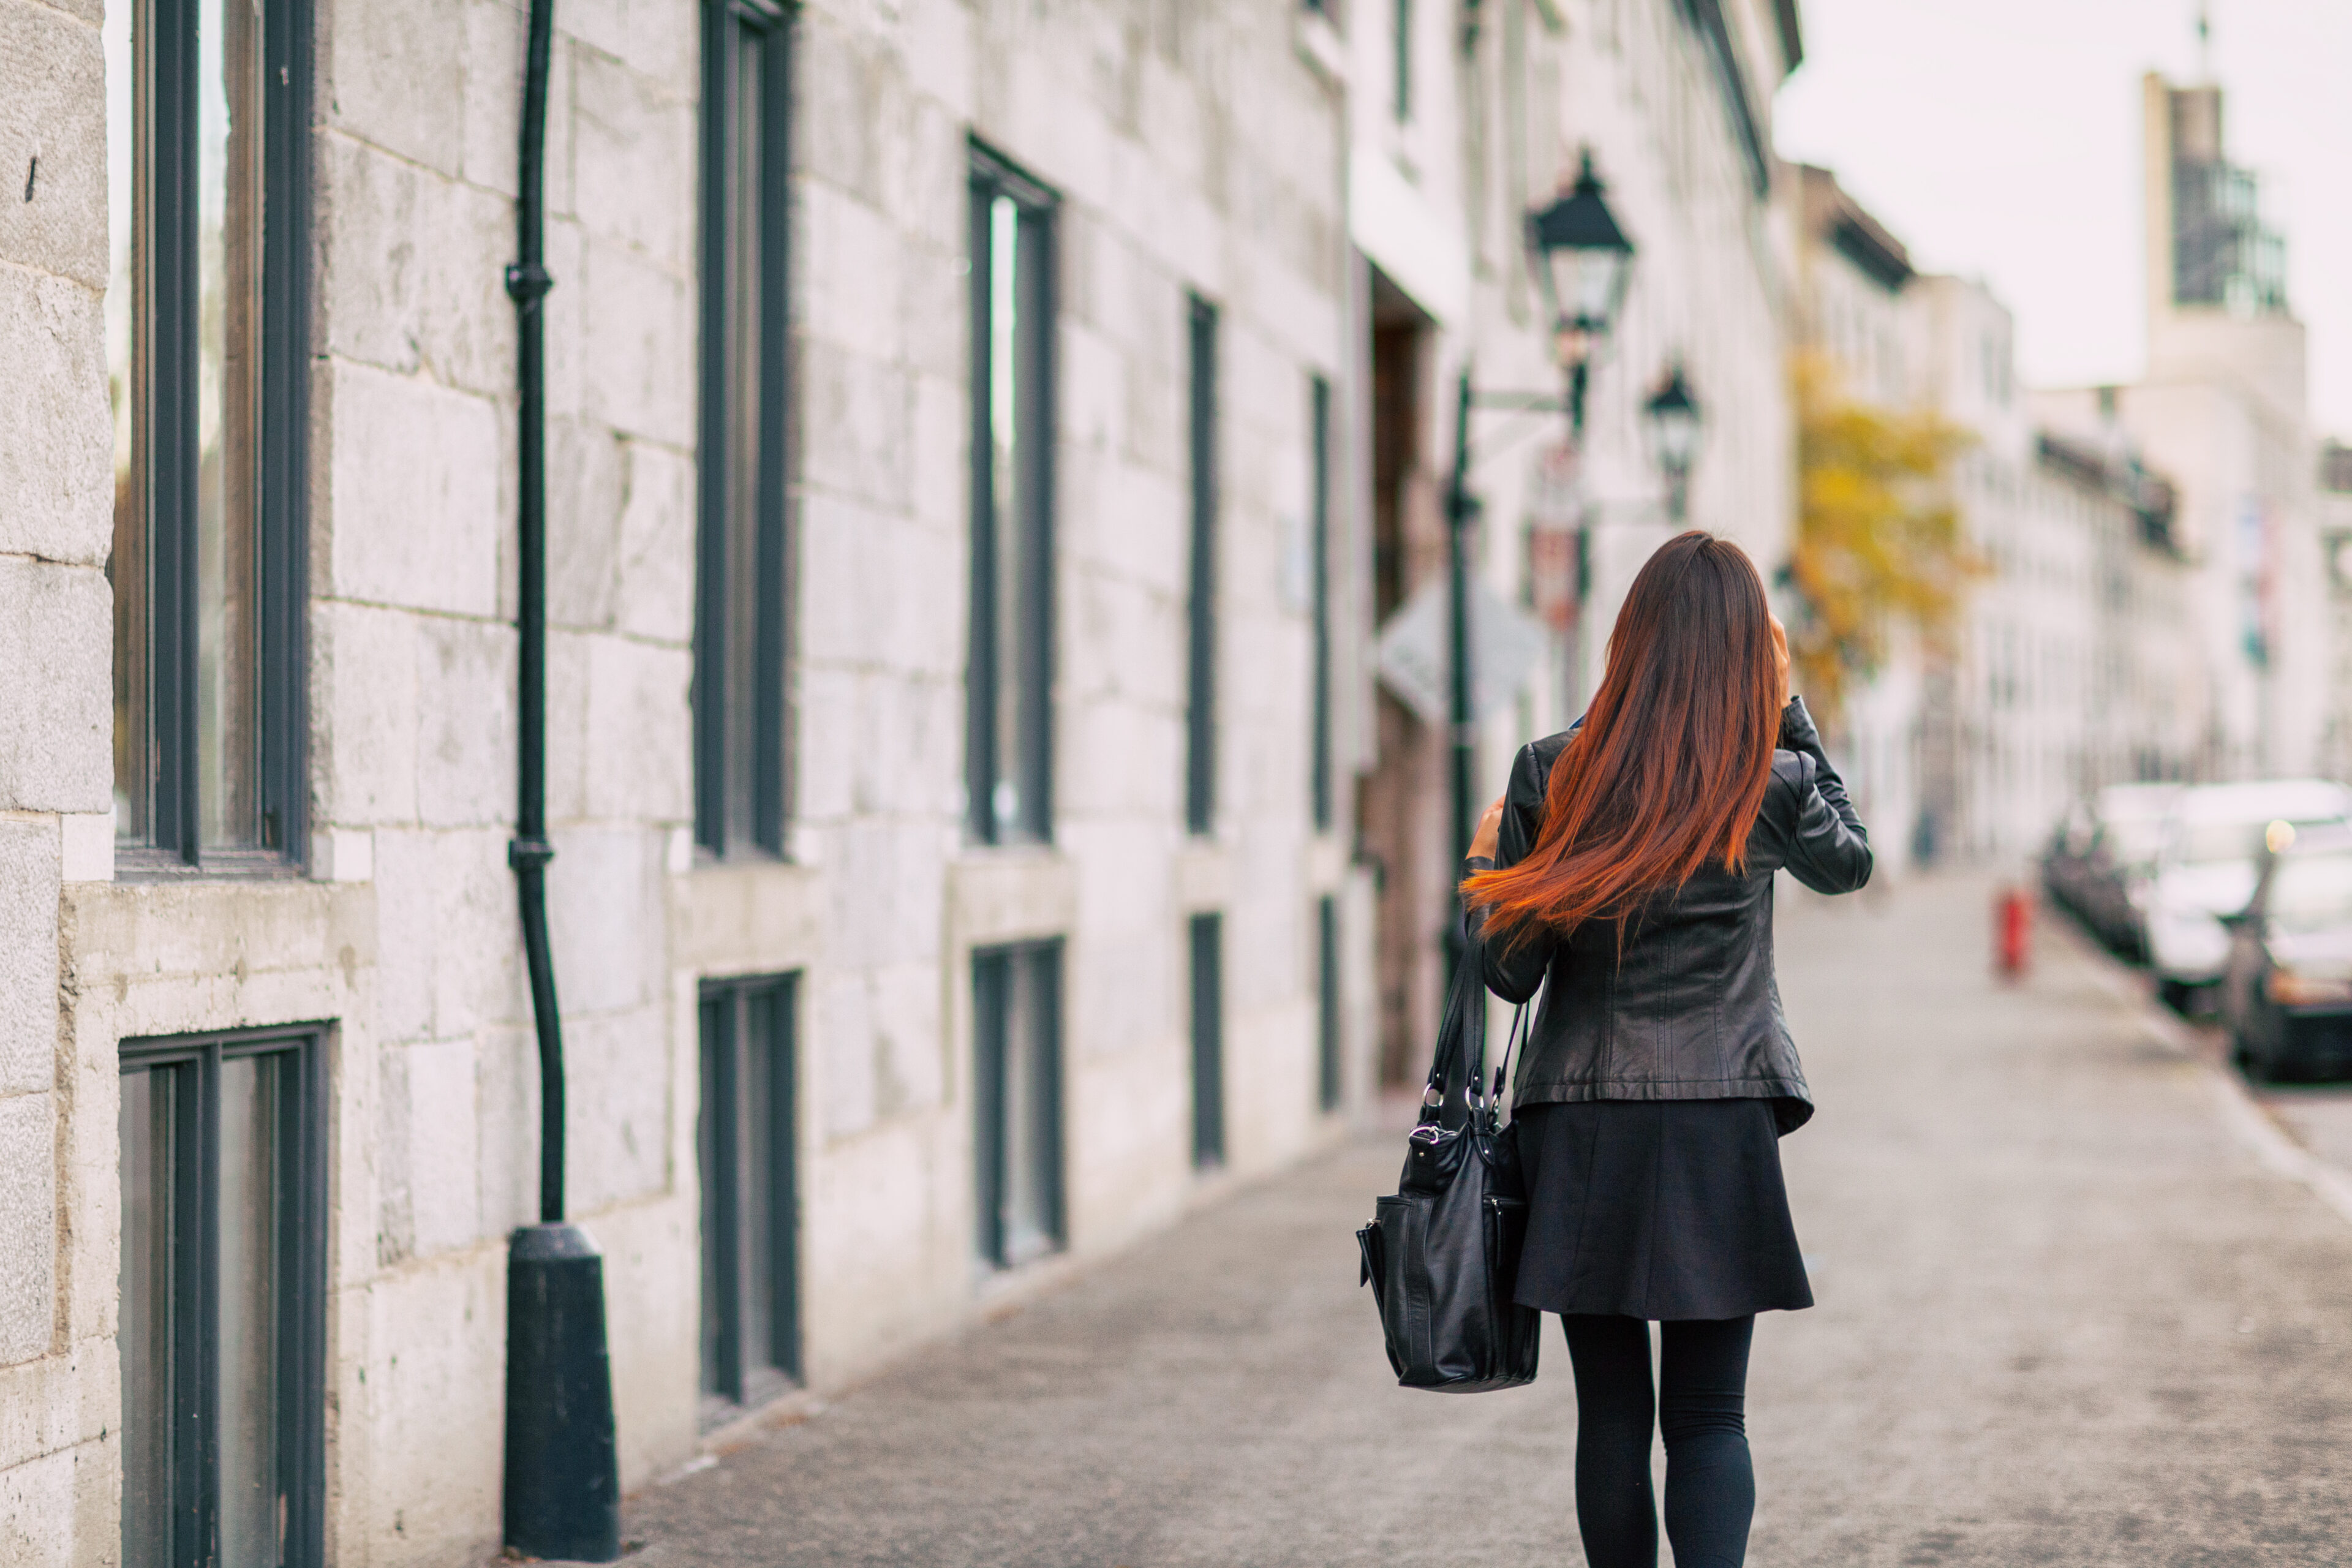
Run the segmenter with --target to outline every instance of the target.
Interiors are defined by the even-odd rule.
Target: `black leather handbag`
[[[1513,1126],[1500,1126],[1500,1102],[1509,1056],[1526,1013],[1521,1007],[1490,1089],[1483,1081],[1486,993],[1474,952],[1457,963],[1418,1125],[1412,1131],[1397,1194],[1377,1200],[1375,1219],[1359,1231],[1362,1283],[1372,1287],[1390,1358],[1402,1385],[1459,1394],[1512,1387],[1532,1382],[1537,1373],[1541,1313],[1513,1300],[1528,1212]]]

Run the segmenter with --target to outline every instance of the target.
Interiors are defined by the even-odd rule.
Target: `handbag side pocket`
[[[1368,1284],[1372,1289],[1377,1310],[1384,1310],[1386,1288],[1385,1256],[1381,1229],[1376,1220],[1368,1223],[1356,1233],[1360,1247],[1360,1288]]]

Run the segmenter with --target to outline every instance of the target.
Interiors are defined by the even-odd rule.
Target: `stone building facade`
[[[1792,344],[1814,354],[1832,382],[1832,394],[1889,415],[1911,411],[1921,400],[1912,291],[1917,276],[1906,246],[1823,168],[1799,164],[1790,169],[1780,197],[1791,232],[1795,284]],[[1920,827],[1928,816],[1927,713],[1941,674],[1911,624],[1895,617],[1885,627],[1883,658],[1848,690],[1843,712],[1827,716],[1857,808],[1872,830],[1877,876],[1900,877],[1933,841]]]
[[[1770,89],[1800,56],[1793,5],[1750,0],[1526,0],[1475,7],[1244,0],[1036,7],[997,0],[563,0],[555,9],[547,142],[550,903],[566,1048],[567,1208],[603,1248],[625,1487],[643,1485],[740,1423],[833,1387],[1338,1136],[1380,1089],[1381,931],[1412,970],[1398,1037],[1433,1023],[1433,945],[1449,878],[1432,738],[1384,725],[1371,668],[1384,563],[1411,588],[1430,574],[1454,374],[1544,391],[1558,384],[1518,227],[1590,148],[1641,251],[1566,494],[1591,565],[1587,609],[1481,729],[1483,776],[1578,705],[1622,584],[1672,524],[1638,409],[1676,363],[1709,409],[1687,511],[1776,563],[1789,526],[1781,243],[1769,206]],[[349,1567],[482,1561],[499,1536],[507,1237],[537,1215],[541,1087],[510,868],[519,766],[515,223],[525,11],[505,0],[0,0],[0,1561],[44,1567],[253,1555]],[[1505,601],[1552,595],[1528,539],[1560,498],[1525,428],[1480,416],[1476,565]],[[1381,842],[1358,802],[1381,787],[1402,805]]]
[[[2112,416],[2075,435],[2068,398],[2028,393],[2015,375],[2014,319],[1981,281],[1928,275],[1908,289],[1910,354],[1917,396],[1970,439],[1954,462],[1949,487],[1976,568],[1949,649],[1931,674],[1923,714],[1922,809],[1937,851],[2012,864],[2040,848],[2072,803],[2103,784],[2180,776],[2190,761],[2194,733],[2179,720],[2192,678],[2173,635],[2184,608],[2189,570],[2174,543],[2171,487],[2150,471]]]

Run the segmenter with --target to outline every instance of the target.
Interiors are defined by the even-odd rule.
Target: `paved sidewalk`
[[[1820,1306],[1760,1324],[1750,1405],[1761,1499],[1750,1561],[1760,1568],[1944,1564],[2288,1565],[2352,1561],[2352,1226],[2235,1140],[2203,1068],[2157,1043],[2062,933],[2049,931],[2035,978],[2009,991],[1986,977],[1987,887],[1959,879],[1783,914],[1782,985],[1822,1112],[1782,1147]],[[1248,1192],[1009,1318],[939,1348],[703,1471],[634,1499],[625,1521],[649,1568],[711,1564],[1083,1566],[1578,1564],[1570,1488],[1574,1401],[1556,1331],[1536,1386],[1455,1399],[1396,1389],[1356,1276],[1351,1231],[1394,1181],[1401,1140],[1380,1139]]]

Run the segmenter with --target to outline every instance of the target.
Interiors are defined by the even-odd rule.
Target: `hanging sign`
[[[1425,722],[1441,725],[1451,722],[1451,598],[1447,579],[1440,574],[1423,585],[1381,628],[1376,646],[1376,665],[1382,682]],[[1525,612],[1501,599],[1481,582],[1473,580],[1468,597],[1473,719],[1482,718],[1515,700],[1550,642],[1546,627]]]
[[[1583,501],[1578,457],[1574,449],[1563,442],[1549,447],[1536,458],[1528,489],[1528,562],[1531,605],[1537,617],[1555,634],[1566,636],[1576,628],[1583,595],[1582,524]]]

